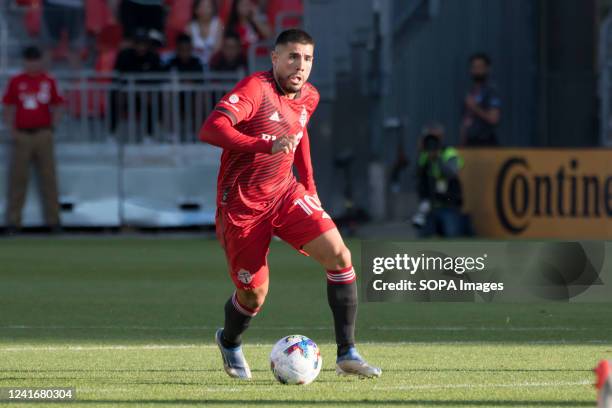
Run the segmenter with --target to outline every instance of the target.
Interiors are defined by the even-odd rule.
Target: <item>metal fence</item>
[[[142,144],[193,143],[197,142],[197,133],[202,123],[220,97],[231,89],[240,78],[239,74],[210,73],[206,74],[179,74],[175,72],[154,74],[134,74],[124,75],[79,71],[77,72],[58,72],[53,75],[57,80],[62,95],[66,100],[63,118],[56,131],[56,142],[85,143],[96,143],[114,140],[124,144]],[[4,88],[9,76],[5,74],[0,77],[0,85]]]

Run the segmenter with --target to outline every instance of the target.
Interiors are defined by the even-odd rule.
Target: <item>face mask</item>
[[[478,83],[482,83],[486,81],[488,77],[486,74],[473,74],[472,77],[473,81]]]

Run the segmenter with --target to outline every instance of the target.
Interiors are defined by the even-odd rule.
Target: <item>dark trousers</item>
[[[44,217],[48,226],[59,226],[59,215],[58,192],[56,174],[53,139],[53,135],[51,129],[39,129],[30,131],[22,131],[18,130],[12,144],[12,153],[9,171],[7,207],[6,211],[7,225],[14,227],[21,227],[22,210],[25,202],[28,184],[30,163],[34,163],[39,179],[44,208]]]
[[[420,232],[420,236],[424,238],[433,236],[437,234],[442,237],[451,238],[463,236],[462,214],[459,208],[447,207],[435,208],[428,214],[425,225]]]

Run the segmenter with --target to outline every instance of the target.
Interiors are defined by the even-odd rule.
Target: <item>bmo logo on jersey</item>
[[[261,138],[264,140],[269,141],[273,141],[277,140],[277,136],[269,134],[263,133],[262,132]],[[296,149],[299,144],[303,136],[303,131],[301,131],[297,134],[296,135],[297,142],[296,145]]]
[[[261,136],[263,140],[269,141],[273,141],[277,139],[277,137],[276,136],[264,133],[263,132],[262,136]]]

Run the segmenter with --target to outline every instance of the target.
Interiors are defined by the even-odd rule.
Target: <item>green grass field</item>
[[[274,242],[270,253],[271,283],[268,302],[245,337],[245,353],[254,372],[252,382],[232,382],[221,369],[221,359],[212,341],[214,329],[222,324],[222,307],[233,288],[226,272],[224,256],[215,241],[204,239],[100,238],[54,240],[38,239],[0,240],[0,387],[77,387],[77,401],[69,406],[225,406],[296,406],[525,407],[595,407],[592,369],[600,358],[612,357],[612,304],[550,304],[534,305],[484,304],[361,304],[357,334],[362,354],[385,370],[379,380],[364,380],[336,377],[334,370],[335,348],[326,298],[324,273],[311,260],[300,255],[282,243]],[[282,336],[294,333],[310,336],[322,347],[324,367],[316,382],[306,387],[277,385],[268,367],[268,354],[273,343]],[[360,242],[349,242],[357,261]]]

